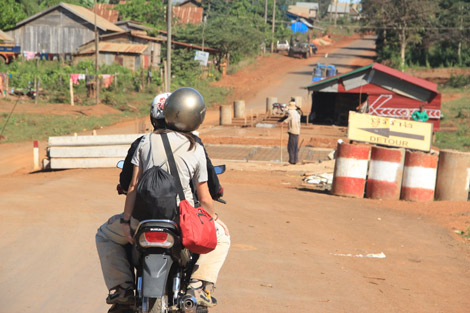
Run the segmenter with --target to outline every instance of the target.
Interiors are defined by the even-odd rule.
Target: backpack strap
[[[168,161],[170,167],[170,171],[175,180],[176,187],[178,190],[178,194],[180,198],[180,202],[181,201],[185,200],[185,198],[182,185],[180,180],[173,153],[171,150],[171,148],[167,133],[163,133],[162,132],[161,137],[165,150]]]

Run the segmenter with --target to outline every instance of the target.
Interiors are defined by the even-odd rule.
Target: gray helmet
[[[195,89],[187,87],[176,89],[167,99],[164,106],[164,114],[167,127],[174,130],[187,132],[196,130],[202,123],[205,117],[206,107],[202,95]]]

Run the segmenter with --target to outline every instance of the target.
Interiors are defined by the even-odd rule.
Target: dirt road
[[[334,163],[330,162],[298,166],[284,166],[277,164],[251,164],[231,162],[227,164],[228,170],[221,178],[225,190],[227,205],[216,204],[216,210],[232,231],[232,247],[219,279],[216,294],[220,304],[210,312],[231,313],[248,312],[291,313],[295,312],[428,313],[457,313],[470,312],[470,244],[453,235],[452,228],[470,225],[470,205],[466,202],[437,202],[422,204],[403,202],[348,199],[302,189],[300,185],[300,175],[306,172],[330,171]],[[29,174],[26,149],[22,144],[1,146],[2,170],[0,174],[0,248],[2,259],[0,266],[0,312],[16,313],[22,312],[47,313],[71,312],[104,313],[108,308],[104,301],[107,292],[102,278],[94,243],[95,230],[110,216],[123,210],[124,198],[115,193],[118,169],[72,170]],[[128,123],[126,127],[132,129],[138,124]],[[7,153],[4,149],[11,149],[16,153]]]

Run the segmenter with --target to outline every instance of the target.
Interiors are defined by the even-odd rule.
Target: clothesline
[[[79,81],[82,80],[86,80],[86,82],[95,80],[95,75],[78,74],[74,73],[75,74],[70,74],[70,78],[72,81],[74,85],[79,85]],[[100,74],[99,77],[102,81],[102,84],[104,88],[108,88],[113,82],[115,74],[114,75],[108,74]]]

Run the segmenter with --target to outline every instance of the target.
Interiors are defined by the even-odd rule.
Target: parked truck
[[[313,70],[312,78],[312,82],[316,82],[326,78],[329,77],[335,76],[338,74],[337,70],[334,65],[329,65],[317,63]]]
[[[19,55],[21,50],[20,46],[17,46],[9,44],[1,44],[0,42],[0,63],[9,63]]]

